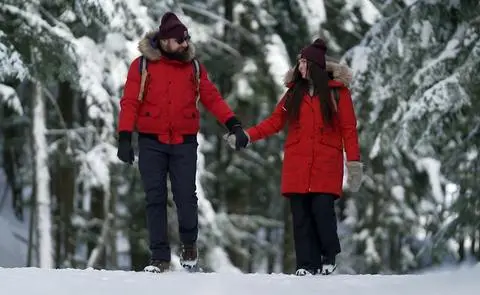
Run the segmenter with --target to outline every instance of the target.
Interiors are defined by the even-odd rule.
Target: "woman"
[[[355,114],[349,90],[346,85],[350,82],[351,75],[347,67],[325,61],[326,46],[323,40],[317,39],[314,43],[302,49],[297,66],[287,74],[286,84],[289,89],[270,116],[259,124],[246,130],[251,143],[275,134],[286,126],[288,128],[284,151],[281,188],[282,194],[289,199],[292,214],[297,267],[296,275],[319,274],[329,275],[336,269],[335,257],[341,250],[338,236],[334,202],[342,193],[344,162],[343,149],[346,154],[348,174],[348,186],[351,191],[358,191],[361,182],[362,172]],[[228,135],[230,145],[234,144],[235,138]]]

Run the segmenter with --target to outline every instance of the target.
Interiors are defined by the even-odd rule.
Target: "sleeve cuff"
[[[242,125],[240,121],[234,116],[232,117],[230,117],[225,123],[226,126],[229,131],[229,132],[233,132],[234,128],[237,127],[241,127]]]
[[[249,138],[250,143],[257,141],[257,140],[259,137],[259,135],[257,129],[254,127],[252,127],[248,129],[247,128],[246,132]]]

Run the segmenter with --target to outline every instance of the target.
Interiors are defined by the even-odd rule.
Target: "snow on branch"
[[[11,108],[20,115],[24,114],[23,108],[20,100],[15,90],[12,88],[6,85],[2,84],[0,84],[0,102],[4,103],[9,107]]]
[[[28,70],[23,62],[20,54],[10,45],[2,40],[6,38],[6,34],[0,30],[0,81],[4,80],[8,77],[13,77],[19,80],[23,80],[28,74]]]
[[[413,120],[423,118],[428,113],[433,113],[437,112],[441,113],[450,112],[454,112],[464,106],[470,104],[470,98],[459,82],[459,74],[458,72],[436,83],[430,88],[421,94],[420,99],[410,100],[409,103],[408,109],[404,115],[403,114],[402,122],[407,123]],[[420,89],[413,95],[416,96],[423,90]]]
[[[230,27],[241,34],[245,38],[251,42],[255,45],[261,44],[261,42],[257,36],[251,33],[245,29],[212,12],[202,8],[184,3],[178,5],[183,9],[190,11],[220,22]]]
[[[28,23],[30,27],[36,29],[36,33],[40,35],[44,33],[42,30],[46,30],[51,34],[65,41],[65,42],[69,42],[73,37],[73,36],[70,30],[66,30],[65,27],[59,28],[61,27],[52,27],[48,22],[43,19],[37,14],[32,13],[27,10],[23,10],[19,8],[12,5],[4,4],[0,6],[0,10],[10,13],[19,17],[23,19]]]

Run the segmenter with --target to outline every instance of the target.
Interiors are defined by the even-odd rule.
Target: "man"
[[[197,134],[199,130],[199,112],[196,102],[201,102],[231,133],[235,134],[239,147],[249,141],[239,121],[223,99],[215,86],[209,79],[205,67],[201,64],[194,64],[195,51],[186,27],[174,13],[168,12],[163,16],[158,31],[147,34],[145,38],[139,42],[139,49],[146,61],[138,58],[133,61],[129,70],[123,96],[120,101],[118,159],[130,164],[135,160],[131,144],[131,135],[135,128],[138,132],[139,160],[138,164],[146,197],[146,211],[150,242],[151,260],[145,271],[154,272],[163,272],[169,270],[171,254],[167,233],[167,173],[169,173],[174,201],[176,205],[182,250],[179,260],[185,269],[195,268],[197,263],[198,209],[196,192]]]

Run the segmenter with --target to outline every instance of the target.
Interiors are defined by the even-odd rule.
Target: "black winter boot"
[[[196,244],[188,245],[185,244],[182,246],[182,250],[180,258],[180,263],[184,268],[188,270],[196,268],[198,259],[198,253],[197,249]]]
[[[332,274],[335,270],[337,266],[335,262],[335,256],[331,256],[333,257],[324,257],[322,263],[322,269],[321,274],[324,275],[328,275]]]
[[[298,276],[306,276],[314,274],[312,272],[308,270],[303,268],[300,268],[296,270],[295,275]]]
[[[161,273],[166,272],[170,270],[170,262],[168,261],[155,260],[151,260],[149,265],[144,268],[144,272],[159,273]]]

